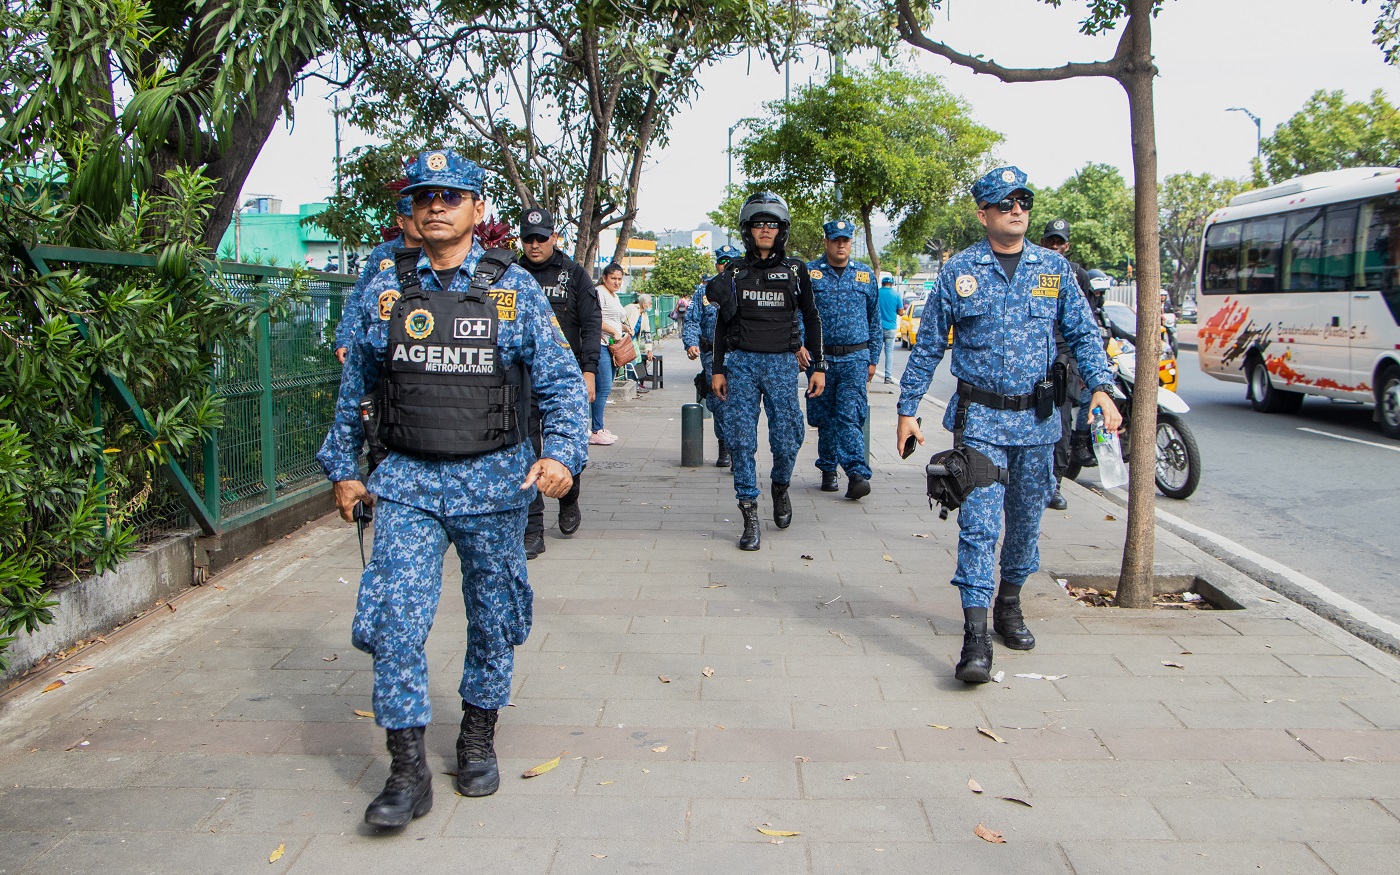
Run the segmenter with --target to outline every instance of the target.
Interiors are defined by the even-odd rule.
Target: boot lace
[[[492,742],[496,720],[495,712],[477,708],[469,708],[464,717],[462,734],[459,738],[457,747],[459,760],[472,761],[487,761],[494,753]]]

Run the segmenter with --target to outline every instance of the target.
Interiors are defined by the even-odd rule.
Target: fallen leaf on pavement
[[[608,781],[597,782],[599,786],[611,785],[616,782],[610,780]]]
[[[1004,680],[1005,675],[1004,671],[997,671],[992,677],[992,682],[999,684]]]
[[[759,827],[758,830],[762,834],[775,837],[792,837],[801,835],[801,832],[797,831],[773,829]]]
[[[722,588],[727,587],[727,584],[719,583],[715,584],[706,585],[702,588],[710,589],[715,588]]]
[[[1105,521],[1115,521],[1116,517],[1110,514],[1105,514]]]
[[[1029,808],[1034,807],[1032,804],[1027,801],[1015,797],[1005,796],[1001,796],[1000,799],[1021,805]]]
[[[854,780],[859,776],[856,774],[850,774],[842,777],[844,781],[852,781]]]
[[[607,857],[607,855],[605,854],[593,854],[591,855],[593,858],[602,859]]]
[[[979,823],[974,829],[974,833],[980,838],[991,843],[1007,843],[1001,833],[995,830],[990,829]]]
[[[667,676],[663,675],[659,675],[658,678],[661,683],[666,684],[671,683],[671,679]]]
[[[285,843],[281,843],[271,854],[269,857],[269,864],[274,863],[281,859],[285,852],[286,847]]]
[[[809,757],[799,755],[794,757],[794,759],[802,763],[807,763],[811,762]]]
[[[551,760],[536,766],[522,773],[522,778],[532,778],[543,774],[553,769],[559,765],[562,755],[556,757]]]
[[[711,667],[707,666],[702,669],[702,673],[704,677],[712,677],[716,671]]]
[[[59,679],[52,682],[43,688],[42,692],[45,693],[58,689],[66,685],[64,680]]]
[[[669,749],[669,745],[659,745],[651,748],[651,752],[658,753],[664,753]]]
[[[366,718],[372,718],[376,715],[371,711],[367,711],[358,709],[354,709],[353,712],[357,717]]]
[[[888,554],[882,554],[882,560],[889,562],[893,562],[892,557]]]
[[[323,657],[322,660],[327,662],[334,661],[338,659],[338,654],[333,654],[328,657]]]
[[[167,603],[166,606],[171,613],[176,612],[176,607],[171,603]]]
[[[837,638],[845,645],[849,647],[853,646],[841,633],[834,630],[829,630],[829,634]]]
[[[939,730],[948,730],[952,727],[946,725],[938,724],[928,724],[929,727]]]
[[[75,674],[85,672],[93,669],[97,666],[89,665],[78,665],[65,670],[65,674]]]
[[[226,587],[225,587],[221,585],[215,585],[214,588],[215,589],[219,591],[226,591]]]
[[[740,783],[746,783],[750,780],[750,776],[746,775],[740,778]]]
[[[1055,680],[1064,679],[1068,675],[1045,675],[1037,673],[1022,673],[1014,675],[1014,677],[1026,679]]]
[[[925,539],[929,537],[929,535],[925,533],[914,533],[913,536],[917,538],[921,538]]]
[[[983,788],[981,786],[976,780],[969,778],[967,784],[968,788],[975,794],[980,794],[984,792]]]
[[[1003,744],[1008,743],[996,733],[990,729],[979,726],[976,728],[977,732],[994,741]]]
[[[1161,664],[1166,667],[1171,667],[1184,670],[1185,666],[1181,664],[1176,662],[1163,660]]]
[[[800,558],[804,560],[810,561],[814,561],[814,556],[807,554],[801,554]]]

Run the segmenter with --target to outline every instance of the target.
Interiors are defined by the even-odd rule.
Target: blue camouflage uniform
[[[701,348],[700,357],[705,381],[708,386],[712,382],[713,370],[713,347],[715,327],[718,314],[718,307],[705,298],[705,282],[697,286],[687,310],[682,329],[682,340],[686,350],[692,347]],[[705,404],[712,414],[715,436],[720,440],[727,440],[725,436],[724,402],[712,391],[705,397]]]
[[[869,479],[873,474],[867,462],[863,430],[869,410],[866,388],[869,367],[878,363],[883,340],[874,270],[866,264],[851,260],[842,270],[829,266],[825,255],[806,264],[823,326],[827,366],[825,391],[819,396],[807,399],[807,421],[818,430],[818,454],[815,466],[823,472],[835,472],[839,466],[851,475]],[[827,238],[850,237],[853,222],[832,220],[824,226]]]
[[[341,320],[336,329],[334,349],[349,348],[353,339],[365,333],[371,323],[364,318],[375,311],[366,309],[356,300],[364,297],[370,282],[380,271],[394,267],[394,250],[406,245],[402,237],[378,244],[371,250],[359,277],[351,292],[344,301]],[[411,215],[411,199],[406,197],[398,202],[397,209],[400,215]],[[360,318],[352,319],[350,314],[357,314]]]
[[[520,488],[537,457],[529,439],[463,460],[429,460],[391,451],[366,484],[376,498],[373,555],[362,575],[351,642],[374,658],[374,707],[377,724],[389,730],[426,726],[432,717],[424,648],[440,596],[444,554],[448,542],[458,548],[469,635],[459,691],[463,700],[484,709],[500,709],[509,702],[514,648],[525,641],[531,625],[532,595],[527,579],[523,539],[528,505],[535,491]],[[497,347],[503,369],[525,362],[544,417],[543,455],[561,462],[576,476],[587,458],[587,393],[574,356],[552,319],[552,310],[532,276],[512,265],[492,288],[499,316]],[[388,321],[380,318],[380,301],[396,297],[400,288],[395,270],[384,270],[371,279],[360,305],[370,329],[350,345],[332,426],[317,457],[330,481],[359,479],[357,460],[363,439],[358,410],[359,400],[378,381],[386,352]],[[442,152],[422,154],[415,168],[428,185],[455,172],[480,189],[480,168],[451,154],[446,167],[418,166]],[[476,242],[446,292],[466,292],[483,249]],[[422,286],[430,294],[444,291],[424,254],[416,269]]]
[[[953,375],[979,389],[1012,397],[1033,392],[1035,383],[1045,378],[1056,358],[1055,325],[1059,325],[1089,386],[1099,387],[1110,383],[1109,367],[1089,305],[1077,287],[1071,263],[1057,253],[1026,241],[1014,276],[1007,277],[986,239],[948,259],[925,306],[918,335],[902,377],[898,414],[913,417],[945,352],[949,327],[955,327],[952,363]],[[998,410],[972,402],[967,411],[963,442],[1010,471],[1010,486],[995,484],[973,490],[959,510],[958,567],[952,583],[960,588],[963,607],[989,607],[994,593],[994,553],[1004,512],[1007,527],[1001,556],[1001,580],[1018,587],[1039,567],[1038,540],[1041,516],[1055,485],[1052,473],[1053,449],[1062,429],[1058,415],[1038,419],[1035,410]],[[978,203],[995,202],[1026,186],[1026,175],[1015,168],[998,168],[978,182],[972,191]],[[959,398],[955,393],[946,410],[943,426],[952,431]]]

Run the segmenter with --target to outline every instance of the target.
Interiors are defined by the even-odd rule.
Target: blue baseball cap
[[[889,276],[881,278],[881,285],[893,285],[893,278]]]
[[[407,196],[399,199],[396,203],[396,209],[398,214],[404,216],[412,216],[412,198]]]
[[[738,249],[731,245],[727,245],[715,250],[714,254],[716,262],[728,260],[734,260],[740,258],[742,253]]]
[[[451,150],[422,151],[408,168],[406,173],[409,183],[401,192],[406,195],[411,195],[418,190],[430,188],[442,188],[469,191],[481,196],[485,173],[476,162],[461,157]]]
[[[835,219],[825,223],[823,227],[825,238],[829,240],[841,238],[852,238],[854,231],[854,223],[850,221],[842,219]]]
[[[1027,186],[1027,175],[1016,166],[1006,166],[994,169],[979,179],[971,188],[971,194],[979,207],[985,203],[998,203],[1017,190],[1029,190]]]

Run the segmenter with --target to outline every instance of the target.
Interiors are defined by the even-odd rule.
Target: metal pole
[[[689,403],[682,405],[681,466],[686,467],[699,467],[704,465],[703,438],[703,409],[700,404]]]

